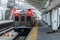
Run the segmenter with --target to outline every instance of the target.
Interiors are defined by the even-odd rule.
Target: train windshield
[[[19,21],[19,16],[15,16],[15,21]]]
[[[31,21],[31,17],[29,16],[27,16],[27,21]]]
[[[25,19],[25,17],[23,15],[21,18],[21,21],[24,21]]]

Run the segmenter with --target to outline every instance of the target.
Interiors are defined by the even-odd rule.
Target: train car
[[[26,9],[26,10],[18,10],[18,13],[15,12],[16,14],[14,14],[14,20],[15,22],[14,22],[14,25],[15,25],[14,30],[16,32],[22,35],[27,35],[33,26],[36,20],[35,20],[37,18],[35,17],[36,15],[31,11],[31,9]],[[31,12],[30,12],[31,11]],[[31,12],[32,12],[32,13]],[[30,14],[29,14],[30,13]]]

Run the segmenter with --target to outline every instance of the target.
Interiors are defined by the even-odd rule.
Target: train
[[[17,10],[18,12],[15,12],[15,14],[13,14],[14,26],[15,24],[14,29],[14,31],[18,33],[19,34],[23,35],[27,35],[33,27],[36,21],[36,14],[31,10],[33,9],[26,9],[24,10]],[[16,11],[16,8],[15,10]],[[29,12],[30,11],[32,12]],[[29,14],[30,13],[32,14]]]

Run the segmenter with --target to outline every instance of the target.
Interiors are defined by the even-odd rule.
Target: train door
[[[19,26],[20,25],[20,21],[18,20],[20,20],[19,17],[20,16],[15,16],[15,26]]]
[[[32,21],[30,16],[27,16],[26,19],[26,25],[30,27],[32,23],[33,19]]]
[[[20,24],[21,26],[25,26],[26,22],[25,24],[26,20],[25,22],[26,18],[25,15],[22,14],[20,17]]]

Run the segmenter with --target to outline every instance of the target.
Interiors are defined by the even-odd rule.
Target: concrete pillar
[[[57,19],[58,18],[57,15],[58,17],[57,12],[58,12],[57,9],[53,9],[52,14],[52,29],[54,30],[58,30]]]

